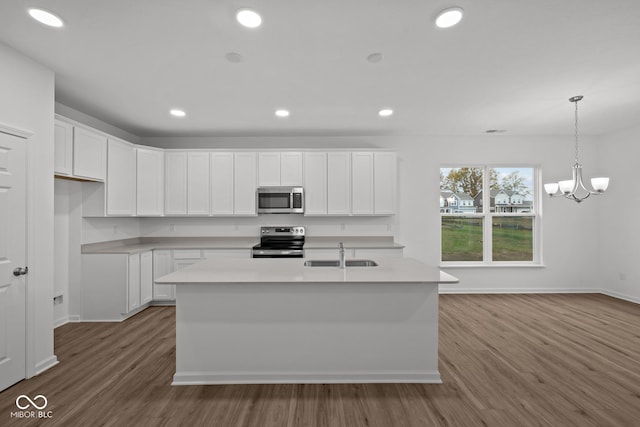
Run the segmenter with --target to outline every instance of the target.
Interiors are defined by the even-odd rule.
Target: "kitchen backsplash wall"
[[[82,244],[102,242],[106,241],[117,240],[140,237],[141,233],[141,219],[137,218],[82,218]]]
[[[205,218],[200,217],[144,218],[83,218],[82,223],[82,244],[139,237],[181,237],[204,236],[253,236],[258,237],[260,226],[295,225],[301,225],[307,227],[307,236],[394,236],[396,229],[396,217],[307,217],[300,215],[261,215],[256,217],[236,218],[227,217]]]

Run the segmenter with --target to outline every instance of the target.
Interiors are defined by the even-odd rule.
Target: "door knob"
[[[24,268],[18,267],[13,270],[13,272],[14,276],[18,276],[25,275],[28,273],[28,267],[25,266]]]

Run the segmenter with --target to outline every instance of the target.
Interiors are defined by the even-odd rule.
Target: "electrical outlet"
[[[175,232],[175,224],[170,224],[169,227],[169,231],[171,232]]]
[[[623,281],[626,280],[626,274],[621,272],[620,274],[619,272],[619,280]]]
[[[116,234],[118,233],[118,227],[117,225],[113,225],[113,233]]]

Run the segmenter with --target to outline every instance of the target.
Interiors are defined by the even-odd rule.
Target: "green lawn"
[[[483,261],[482,231],[482,218],[455,217],[442,217],[442,261]],[[492,261],[533,261],[533,242],[532,217],[508,217],[498,218],[494,217],[492,229],[493,245]]]

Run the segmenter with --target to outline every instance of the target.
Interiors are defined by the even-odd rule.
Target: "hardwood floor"
[[[442,295],[440,299],[440,369],[443,385],[403,384],[283,385],[170,386],[175,364],[174,308],[153,307],[122,323],[83,323],[65,325],[55,330],[56,353],[61,364],[39,376],[22,382],[0,393],[0,426],[253,426],[257,427],[284,426],[382,426],[636,426],[640,419],[640,305],[593,294],[549,295]],[[46,396],[52,417],[48,419],[15,419],[9,415],[16,411],[15,400],[21,394],[33,397],[39,394]]]

